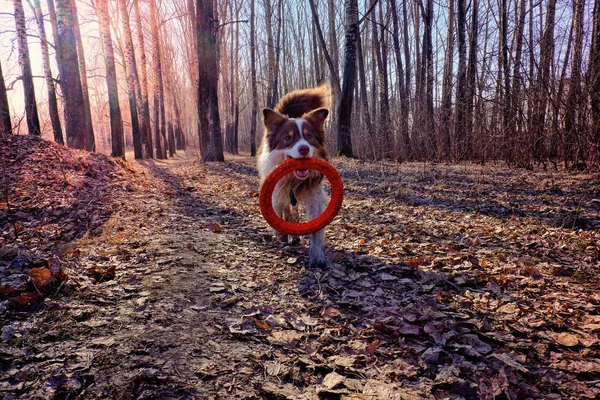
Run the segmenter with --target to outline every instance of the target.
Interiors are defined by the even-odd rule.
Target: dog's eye
[[[288,142],[292,140],[292,136],[285,136],[283,140],[286,142]]]

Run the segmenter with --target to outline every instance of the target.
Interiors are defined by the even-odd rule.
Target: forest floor
[[[257,174],[251,156],[228,156],[226,162],[201,164],[192,153],[181,153],[168,160],[123,161],[69,149],[36,138],[20,136],[0,140],[0,395],[7,399],[23,398],[142,399],[528,399],[600,398],[600,173],[509,169],[502,165],[369,162],[332,158],[345,182],[346,196],[341,213],[326,230],[328,267],[308,268],[306,239],[295,245],[277,242],[259,212]]]

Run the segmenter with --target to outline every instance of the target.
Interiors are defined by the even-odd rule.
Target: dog
[[[257,167],[261,183],[276,166],[288,158],[307,158],[316,157],[327,160],[325,145],[325,122],[328,115],[331,96],[329,87],[323,84],[315,88],[296,90],[285,95],[273,109],[267,108],[263,109],[264,123],[265,128],[258,154]],[[283,177],[277,184],[273,193],[273,207],[276,214],[285,221],[298,222],[299,218],[297,203],[303,203],[307,220],[315,219],[324,211],[327,201],[323,186],[323,173],[313,170],[296,170]],[[309,266],[323,266],[327,264],[324,252],[324,229],[310,235],[309,254]],[[280,240],[288,242],[288,235],[279,235]]]

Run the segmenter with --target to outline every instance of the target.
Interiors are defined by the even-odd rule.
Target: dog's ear
[[[269,108],[263,108],[264,124],[269,131],[274,132],[279,125],[287,118],[276,111]]]
[[[322,128],[324,124],[325,120],[328,116],[329,114],[329,110],[325,108],[322,108],[312,111],[304,116],[304,118],[312,123],[316,126],[320,128]]]

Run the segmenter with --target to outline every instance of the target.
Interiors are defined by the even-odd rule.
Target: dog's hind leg
[[[305,198],[306,214],[307,220],[313,220],[323,213],[326,207],[327,199],[324,191],[322,185],[320,185]],[[325,243],[324,238],[324,229],[321,230],[310,235],[309,256],[309,264],[312,266],[323,266],[327,264],[324,252],[324,247]]]

